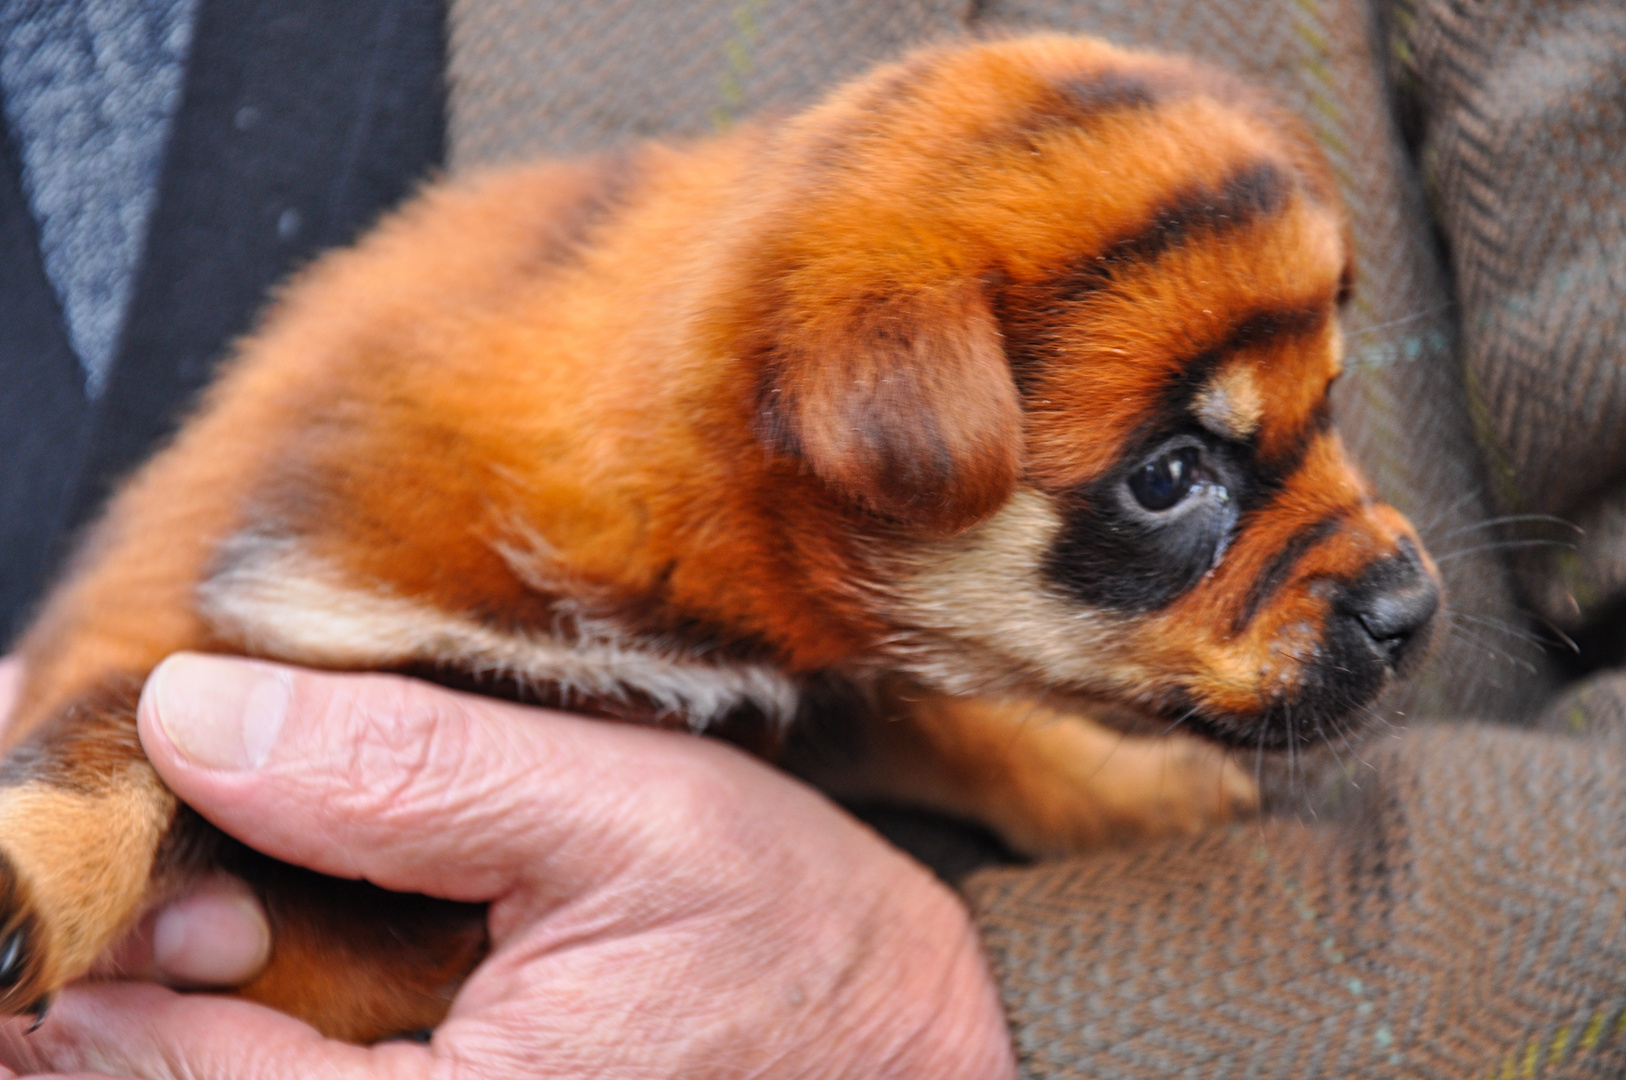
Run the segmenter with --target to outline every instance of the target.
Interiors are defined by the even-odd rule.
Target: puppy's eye
[[[1195,447],[1184,447],[1164,454],[1138,469],[1129,479],[1129,487],[1137,500],[1146,510],[1159,511],[1170,509],[1181,501],[1190,490],[1196,479],[1198,451]]]

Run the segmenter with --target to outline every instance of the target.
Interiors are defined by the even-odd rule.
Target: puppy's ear
[[[874,514],[939,533],[956,532],[990,515],[1011,496],[1021,467],[1022,414],[997,325],[981,288],[973,281],[907,295],[823,302],[817,312],[797,311],[795,301],[779,312],[777,333],[765,351],[759,386],[757,430],[771,450],[796,458],[843,495]]]

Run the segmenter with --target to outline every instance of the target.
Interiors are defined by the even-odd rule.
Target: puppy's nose
[[[1392,662],[1396,662],[1422,629],[1426,627],[1438,607],[1439,589],[1424,577],[1417,587],[1400,591],[1377,594],[1366,599],[1364,607],[1358,608],[1353,612],[1367,633]]]
[[[1409,541],[1401,540],[1395,555],[1373,562],[1336,605],[1339,611],[1358,625],[1379,657],[1392,667],[1398,665],[1426,635],[1426,631],[1439,606],[1440,589],[1425,569],[1416,550]]]

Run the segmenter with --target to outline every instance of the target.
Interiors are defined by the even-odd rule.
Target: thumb
[[[137,717],[146,753],[171,790],[226,832],[273,857],[335,876],[366,879],[386,888],[468,901],[492,901],[524,887],[570,896],[599,882],[651,845],[639,823],[661,815],[628,815],[626,807],[661,799],[665,743],[687,742],[700,754],[716,753],[696,740],[473,697],[395,676],[327,674],[259,662],[180,653],[158,666],[145,686]]]

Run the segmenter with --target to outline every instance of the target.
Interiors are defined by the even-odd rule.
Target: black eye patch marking
[[[1310,550],[1339,531],[1345,514],[1341,510],[1302,527],[1292,535],[1254,580],[1232,624],[1232,635],[1239,635],[1244,632],[1258,613],[1287,581],[1295,567]]]
[[[1237,349],[1319,330],[1330,314],[1326,303],[1257,310],[1238,315],[1219,343],[1183,364],[1163,389],[1156,412],[1129,441],[1130,449],[1109,474],[1064,496],[1064,525],[1046,558],[1045,576],[1067,594],[1093,607],[1137,614],[1159,609],[1194,587],[1223,554],[1242,518],[1270,502],[1300,466],[1318,434],[1331,423],[1324,399],[1286,443],[1287,449],[1267,459],[1260,452],[1257,437],[1229,441],[1197,428],[1191,410],[1196,396],[1220,366]],[[1134,477],[1171,453],[1193,448],[1198,451],[1192,510],[1167,516],[1152,512],[1133,490]]]
[[[1213,567],[1231,539],[1240,511],[1230,489],[1242,479],[1225,451],[1194,433],[1171,438],[1130,459],[1110,474],[1062,497],[1064,523],[1044,561],[1044,576],[1066,594],[1094,608],[1134,614],[1157,610],[1191,588]],[[1133,479],[1151,464],[1176,456],[1192,470],[1182,476],[1182,496],[1154,509],[1144,506],[1133,487]]]

